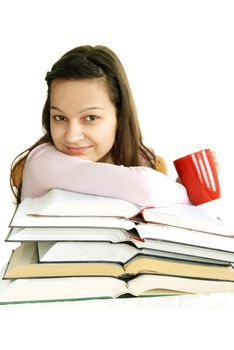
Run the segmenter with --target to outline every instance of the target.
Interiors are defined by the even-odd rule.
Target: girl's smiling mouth
[[[68,152],[69,155],[82,155],[89,151],[93,146],[89,145],[91,146],[86,146],[74,147],[70,147],[66,146],[66,148]]]

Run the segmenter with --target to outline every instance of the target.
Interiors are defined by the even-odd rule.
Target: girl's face
[[[115,141],[117,125],[117,120],[115,107],[110,100],[106,86],[103,81],[89,79],[91,80],[54,80],[51,85],[50,106],[50,126],[52,138],[55,146],[58,150],[68,155],[81,157],[81,158],[97,162],[112,163],[111,149]]]

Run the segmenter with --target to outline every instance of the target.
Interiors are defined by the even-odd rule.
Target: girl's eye
[[[66,118],[64,116],[60,115],[56,115],[55,117],[54,115],[54,119],[57,121],[64,121]]]
[[[90,115],[86,117],[86,120],[91,121],[95,121],[97,118],[98,117],[94,115]]]

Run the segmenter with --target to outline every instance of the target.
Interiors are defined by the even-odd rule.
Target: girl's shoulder
[[[47,142],[45,143],[43,143],[39,145],[32,149],[28,155],[27,160],[30,160],[33,156],[33,158],[45,152],[46,151],[51,150],[55,148],[51,143]]]

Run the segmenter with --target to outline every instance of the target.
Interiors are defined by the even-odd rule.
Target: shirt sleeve
[[[71,156],[65,154],[59,151],[52,145],[46,143],[35,148],[29,155],[26,162],[23,175],[23,182],[21,199],[28,197],[37,197],[41,196],[51,189],[56,188],[77,192],[119,198],[129,201],[141,206],[154,206],[152,207],[166,206],[178,203],[187,203],[189,202],[186,190],[183,185],[173,181],[163,174],[150,168],[142,166],[128,167],[85,160],[79,157]]]

